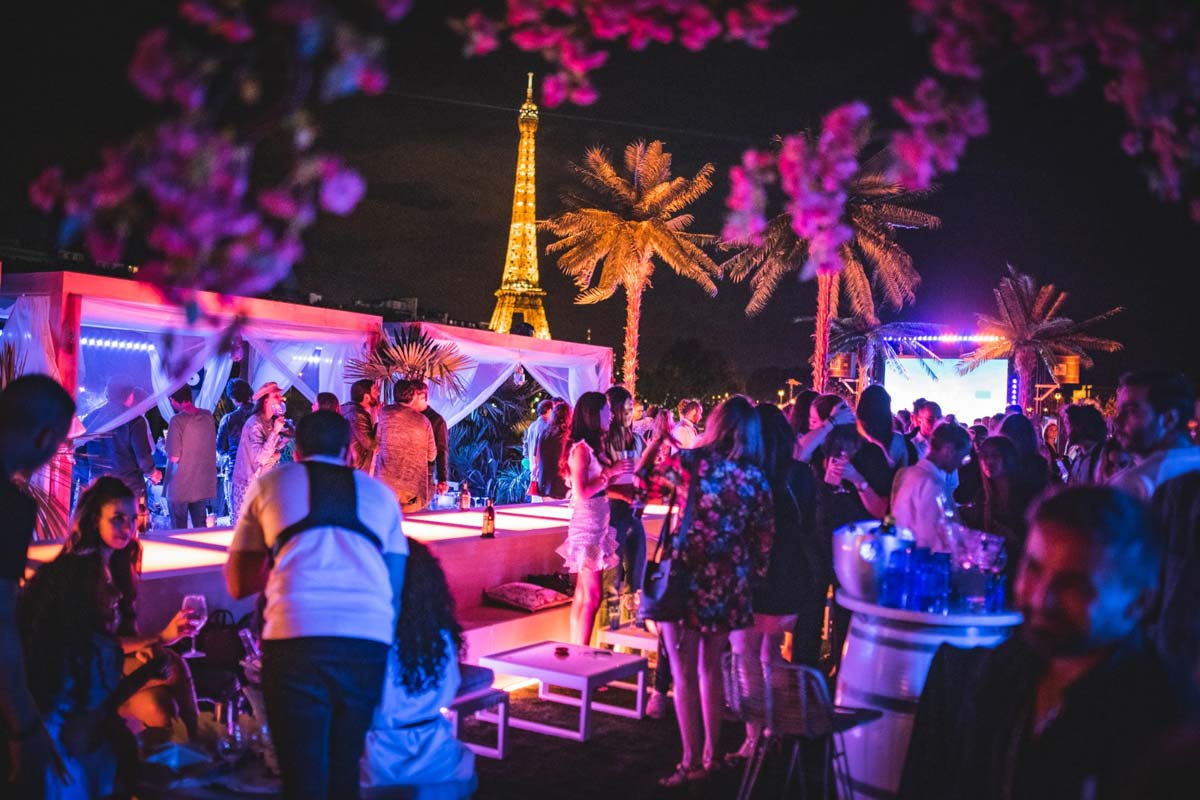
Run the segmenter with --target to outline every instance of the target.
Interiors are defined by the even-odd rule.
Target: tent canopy
[[[520,366],[549,393],[575,403],[585,391],[605,391],[611,384],[613,352],[611,348],[563,341],[551,340],[424,322],[416,323],[388,323],[383,327],[389,332],[405,324],[418,324],[426,335],[439,344],[452,344],[471,362],[462,375],[466,389],[461,397],[451,397],[437,385],[430,388],[430,404],[452,425],[460,421],[488,399]]]
[[[157,405],[167,420],[173,415],[167,397],[191,377],[204,373],[196,404],[212,410],[220,398],[232,368],[232,356],[223,348],[220,333],[238,320],[240,334],[251,347],[250,382],[256,386],[274,379],[285,391],[293,385],[312,400],[318,391],[331,391],[344,400],[348,395],[344,365],[377,340],[382,322],[380,316],[267,300],[227,296],[209,292],[189,292],[180,300],[198,310],[198,318],[190,323],[183,305],[167,300],[154,286],[133,280],[68,272],[5,275],[0,286],[0,306],[9,306],[3,340],[15,344],[27,370],[51,374],[74,394],[102,395],[104,382],[114,374],[130,375],[147,395],[104,427],[109,430]],[[167,353],[173,363],[163,364]]]
[[[250,346],[250,381],[255,387],[274,379],[285,391],[292,385],[312,400],[320,390],[349,399],[345,365],[377,341],[382,328],[391,329],[403,323],[383,325],[380,316],[276,301],[193,291],[181,299],[198,309],[198,319],[190,323],[181,304],[166,300],[155,286],[134,280],[69,272],[6,274],[0,280],[0,314],[8,317],[3,342],[15,344],[27,371],[49,373],[74,393],[102,394],[104,381],[113,374],[135,373],[148,395],[104,427],[113,428],[155,406],[170,420],[169,395],[196,373],[204,374],[196,405],[212,410],[220,398],[232,366],[230,354],[222,352],[220,332],[238,319],[240,334]],[[463,376],[466,390],[461,397],[450,397],[438,387],[431,387],[430,403],[452,426],[487,400],[520,366],[549,393],[575,403],[584,392],[607,390],[612,376],[612,348],[421,322],[420,327],[434,342],[452,344],[470,361]],[[162,363],[168,349],[174,364]]]

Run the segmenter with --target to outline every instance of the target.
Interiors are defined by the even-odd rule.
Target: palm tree
[[[390,337],[385,333],[378,344],[367,353],[365,359],[352,359],[347,362],[346,375],[353,379],[369,378],[373,381],[382,382],[385,392],[389,392],[393,382],[400,378],[427,381],[440,387],[451,397],[459,397],[465,390],[464,370],[473,363],[452,344],[437,342],[427,335],[419,324],[404,324],[395,329]]]
[[[568,210],[543,223],[543,227],[560,238],[547,247],[547,253],[561,253],[557,265],[581,290],[575,302],[588,305],[608,299],[621,287],[627,300],[622,379],[631,393],[635,392],[638,363],[638,337],[643,293],[650,287],[656,256],[678,274],[698,283],[711,297],[716,294],[715,278],[720,268],[700,247],[716,242],[715,236],[687,232],[693,220],[692,214],[680,213],[710,189],[713,164],[705,164],[691,179],[671,176],[671,154],[663,151],[663,143],[638,141],[625,147],[623,175],[614,167],[606,150],[594,146],[586,151],[583,165],[570,165],[584,186],[583,193],[569,193],[563,198]],[[603,262],[597,279],[593,281],[598,266]]]
[[[823,392],[830,349],[830,328],[839,311],[843,291],[854,316],[874,319],[873,285],[885,303],[896,310],[913,301],[920,278],[908,253],[896,242],[896,229],[936,229],[942,224],[939,217],[910,208],[905,204],[921,196],[888,179],[887,169],[891,154],[886,148],[865,161],[849,189],[845,221],[854,234],[839,250],[843,270],[835,275],[817,275],[818,292],[813,363],[813,387]],[[752,316],[763,310],[783,277],[795,271],[803,280],[813,277],[804,270],[808,255],[806,243],[793,231],[791,214],[784,213],[769,221],[762,243],[744,248],[721,265],[726,274],[736,282],[750,277],[753,294],[745,312]]]
[[[896,346],[900,340],[917,351],[923,358],[940,359],[937,355],[915,339],[920,336],[938,333],[936,326],[918,323],[882,322],[876,317],[851,316],[833,319],[830,326],[829,354],[849,353],[855,356],[859,365],[859,377],[855,391],[856,402],[866,387],[874,382],[874,369],[877,357],[882,356],[885,363],[894,366],[903,376],[905,369]],[[936,374],[921,360],[921,366],[927,374],[936,379]]]
[[[989,359],[1011,359],[1020,380],[1021,407],[1028,408],[1033,405],[1037,370],[1040,364],[1052,374],[1056,361],[1067,356],[1077,356],[1085,369],[1094,365],[1087,351],[1115,352],[1124,346],[1118,341],[1084,334],[1089,328],[1122,312],[1124,307],[1116,307],[1082,322],[1058,315],[1068,295],[1052,284],[1040,286],[1032,276],[1020,273],[1008,264],[1008,275],[1002,278],[994,292],[997,305],[997,316],[977,315],[982,332],[999,337],[998,341],[986,343],[965,356],[959,370],[962,375]]]

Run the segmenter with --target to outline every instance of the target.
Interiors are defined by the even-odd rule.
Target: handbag
[[[671,537],[671,524],[676,505],[673,497],[659,537],[655,552],[647,564],[639,613],[643,618],[660,622],[674,622],[683,618],[686,608],[687,586],[690,578],[681,564],[674,564],[672,557],[663,558],[664,543]],[[684,465],[689,471],[689,490],[678,532],[686,537],[686,526],[691,525],[688,513],[693,511],[699,483],[698,476],[692,473],[689,458]]]

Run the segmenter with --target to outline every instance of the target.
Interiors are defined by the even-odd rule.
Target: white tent
[[[611,384],[613,355],[611,348],[563,341],[549,340],[425,322],[420,322],[423,332],[437,343],[454,345],[471,363],[462,375],[466,389],[460,397],[452,397],[437,386],[431,387],[430,404],[452,425],[463,419],[484,402],[520,367],[550,394],[569,400],[573,404],[586,391],[605,391]],[[388,332],[404,323],[389,324],[383,326]]]
[[[7,318],[2,341],[15,347],[24,372],[41,372],[57,378],[82,404],[101,398],[107,378],[118,374],[130,377],[147,395],[124,413],[88,435],[103,433],[157,405],[166,420],[173,416],[166,398],[190,378],[203,371],[196,405],[212,410],[220,398],[232,369],[232,357],[220,334],[236,319],[250,351],[249,381],[254,387],[274,379],[285,391],[292,385],[312,400],[319,391],[330,391],[345,400],[348,396],[344,365],[378,340],[383,321],[377,316],[274,301],[226,296],[209,292],[192,292],[172,303],[151,285],[132,280],[67,272],[4,275],[0,287],[0,313]],[[188,320],[188,306],[194,310],[194,320]]]
[[[148,394],[125,413],[89,435],[100,434],[157,405],[166,420],[172,416],[167,397],[189,378],[204,370],[196,404],[211,410],[219,400],[233,363],[218,334],[237,318],[240,334],[250,347],[249,382],[256,387],[274,379],[285,390],[292,386],[312,400],[320,390],[332,392],[345,401],[350,393],[344,366],[376,342],[384,325],[378,316],[282,302],[195,292],[170,302],[151,284],[131,280],[69,272],[6,274],[0,280],[0,315],[7,318],[2,341],[14,345],[26,372],[43,372],[57,378],[84,405],[101,397],[108,377],[115,374],[129,375]],[[422,330],[436,342],[453,344],[470,362],[463,376],[467,391],[454,399],[436,386],[431,391],[431,404],[452,425],[468,416],[520,367],[552,395],[574,402],[586,391],[605,391],[612,381],[612,348],[421,322]],[[196,318],[192,322],[180,301],[192,305]],[[163,355],[169,354],[175,363],[164,365]]]

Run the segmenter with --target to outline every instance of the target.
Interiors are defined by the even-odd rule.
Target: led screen
[[[986,360],[972,372],[962,375],[957,372],[959,360],[948,358],[940,361],[926,358],[904,357],[900,359],[902,370],[890,362],[886,366],[884,384],[892,399],[893,411],[903,408],[911,408],[914,399],[924,398],[938,402],[945,414],[955,414],[959,421],[970,424],[972,420],[1002,412],[1007,404],[1008,361],[1004,359]],[[933,372],[932,377],[923,365]]]

